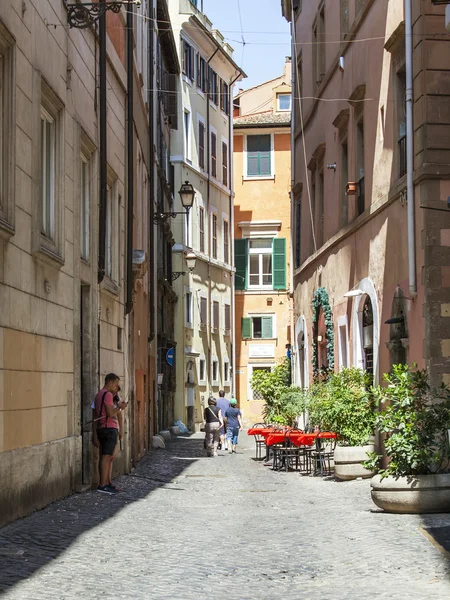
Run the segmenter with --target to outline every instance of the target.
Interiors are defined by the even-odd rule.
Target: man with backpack
[[[117,489],[112,485],[112,470],[115,450],[119,436],[119,413],[126,408],[127,402],[123,400],[115,403],[114,398],[119,389],[120,379],[115,373],[106,374],[104,387],[97,394],[94,401],[93,444],[99,448],[101,453],[100,464],[100,484],[97,489],[98,493],[113,494],[117,493]]]

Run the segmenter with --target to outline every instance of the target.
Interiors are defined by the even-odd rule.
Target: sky
[[[247,76],[237,87],[246,89],[282,75],[286,57],[291,55],[289,24],[282,16],[281,9],[281,0],[203,0],[203,11],[213,23],[213,27],[219,30],[224,36],[226,41],[234,48],[234,60],[243,69]],[[241,44],[244,39],[245,45]],[[199,9],[201,4],[199,0]]]

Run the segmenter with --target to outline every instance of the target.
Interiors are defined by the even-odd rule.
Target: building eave
[[[180,63],[178,57],[177,49],[170,19],[170,15],[168,7],[167,0],[157,0],[157,14],[158,36],[160,40],[162,51],[168,71],[171,74],[177,75],[181,72]]]

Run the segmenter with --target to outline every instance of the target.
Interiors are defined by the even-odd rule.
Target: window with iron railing
[[[407,163],[406,140],[406,134],[399,138],[398,143],[399,167],[399,177],[403,177],[407,171]]]

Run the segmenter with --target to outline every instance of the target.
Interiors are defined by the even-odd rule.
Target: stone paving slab
[[[450,599],[450,564],[447,557],[422,532],[422,528],[444,528],[450,525],[449,515],[412,516],[383,514],[371,503],[369,481],[338,482],[329,478],[303,477],[296,473],[275,472],[254,459],[254,440],[242,434],[238,455],[221,454],[215,458],[204,458],[203,437],[199,434],[188,438],[179,438],[164,450],[155,451],[141,461],[131,475],[120,477],[115,483],[123,490],[115,497],[104,496],[92,491],[72,496],[55,503],[43,510],[0,529],[0,593],[9,600],[98,599],[203,599],[232,597],[238,599],[332,599]]]

